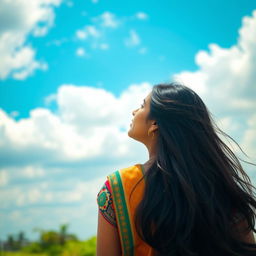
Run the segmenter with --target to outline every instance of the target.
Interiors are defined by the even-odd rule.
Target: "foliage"
[[[37,253],[35,254],[36,253],[29,254],[31,253],[17,252],[0,252],[0,256],[49,256],[45,253],[40,254],[42,253],[39,254]]]
[[[81,242],[71,241],[66,244],[64,248],[64,250],[61,256],[92,256],[96,255],[96,237],[93,237],[89,239],[89,240]]]
[[[48,231],[36,228],[33,230],[40,233],[38,241],[30,242],[25,237],[24,232],[20,232],[15,241],[14,235],[9,235],[7,240],[4,244],[5,251],[3,252],[0,251],[0,256],[92,256],[96,255],[96,238],[95,236],[85,241],[79,241],[74,234],[68,234],[67,230],[68,224],[64,224],[60,226],[59,232],[52,230]]]

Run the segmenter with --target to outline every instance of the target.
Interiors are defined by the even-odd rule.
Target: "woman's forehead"
[[[143,100],[143,101],[145,104],[149,103],[151,97],[151,93],[149,93]]]

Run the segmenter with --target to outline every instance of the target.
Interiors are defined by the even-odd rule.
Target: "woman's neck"
[[[148,161],[146,161],[143,165],[145,172],[146,172],[153,163],[155,160],[156,156],[155,155],[151,155],[151,156]]]

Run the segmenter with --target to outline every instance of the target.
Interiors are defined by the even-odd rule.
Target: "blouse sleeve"
[[[110,185],[108,180],[106,180],[106,181],[102,187],[97,195],[97,202],[99,209],[100,212],[103,216],[109,223],[115,227],[117,227],[115,213],[113,204],[113,200],[112,198]]]

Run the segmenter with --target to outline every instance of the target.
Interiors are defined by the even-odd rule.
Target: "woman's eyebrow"
[[[143,103],[146,104],[145,98],[144,100],[143,98]]]

